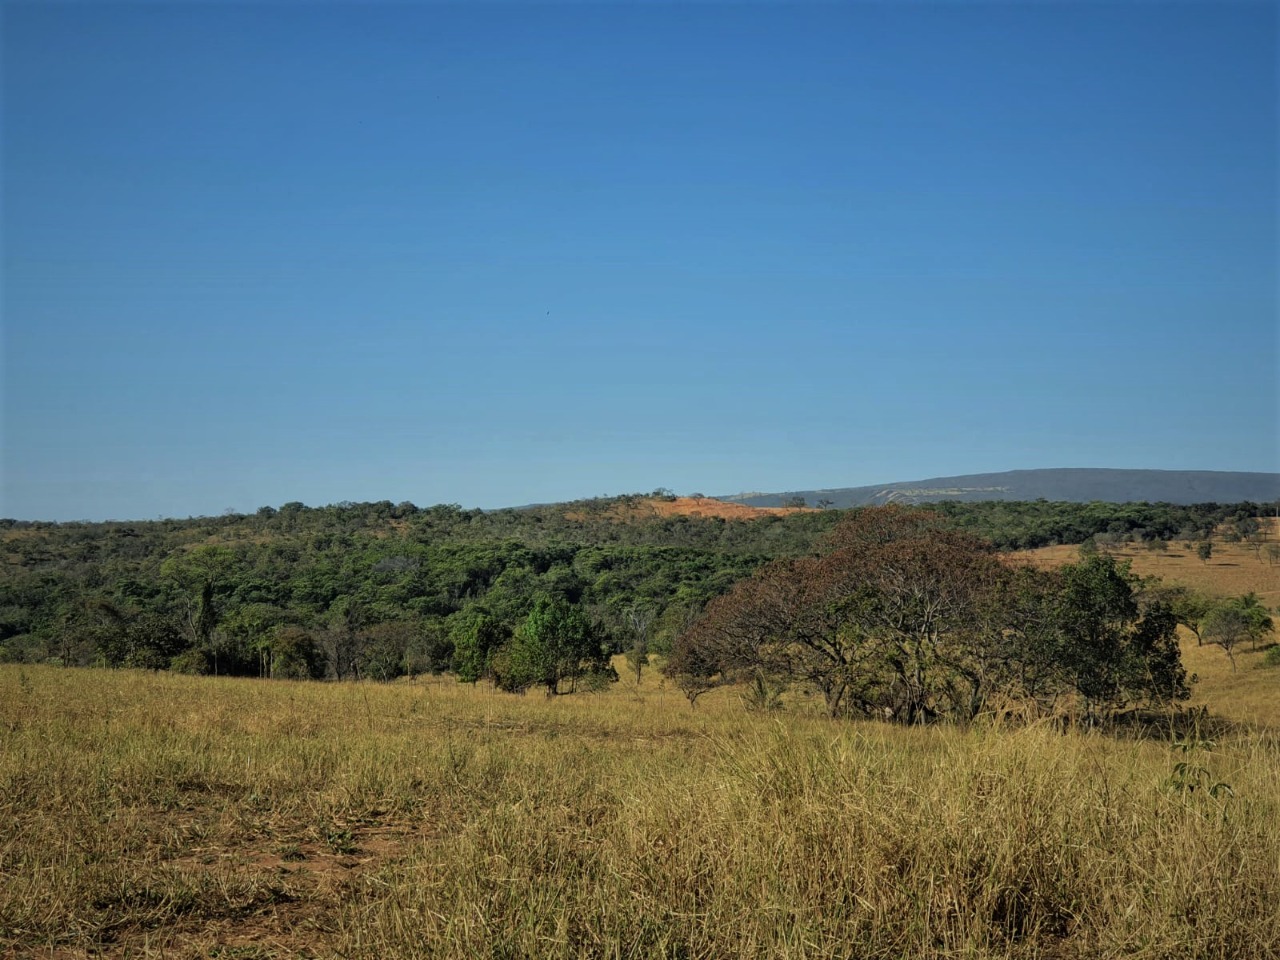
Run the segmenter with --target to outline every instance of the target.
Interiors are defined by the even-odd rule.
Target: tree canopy
[[[1091,717],[1137,703],[1165,703],[1189,696],[1176,642],[1176,619],[1166,603],[1141,604],[1127,566],[1101,554],[1052,574],[1003,562],[981,539],[946,526],[935,513],[887,507],[854,512],[837,527],[818,556],[776,561],[765,565],[709,604],[704,615],[678,638],[667,671],[688,690],[699,691],[717,680],[732,681],[754,672],[811,686],[821,693],[832,716],[854,713],[907,723],[973,718],[996,698],[1020,698],[1047,706],[1065,695],[1075,695]]]

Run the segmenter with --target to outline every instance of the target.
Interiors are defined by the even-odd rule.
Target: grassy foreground
[[[1187,747],[1031,728],[913,729],[827,721],[797,704],[772,715],[749,714],[729,690],[706,695],[695,712],[655,676],[596,695],[514,697],[441,680],[393,686],[312,684],[0,666],[0,955],[156,957],[837,957],[1280,958],[1280,736],[1266,727]]]

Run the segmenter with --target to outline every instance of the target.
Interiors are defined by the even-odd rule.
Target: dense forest
[[[769,561],[809,556],[851,511],[815,510],[743,520],[660,514],[644,506],[671,495],[659,492],[555,505],[488,511],[384,501],[315,507],[292,503],[247,514],[158,521],[53,523],[0,520],[0,661],[148,667],[251,676],[390,679],[408,673],[455,671],[466,680],[486,675],[514,690],[541,683],[553,690],[607,669],[608,655],[629,650],[638,671],[651,651],[666,652],[706,605]],[[1061,543],[1202,540],[1213,534],[1247,538],[1257,533],[1255,517],[1273,512],[1275,505],[1082,504],[1039,502],[940,503],[929,506],[946,524],[1007,550]],[[533,641],[540,637],[572,637],[569,649],[552,658]]]

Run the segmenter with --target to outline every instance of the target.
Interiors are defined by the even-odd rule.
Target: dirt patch
[[[802,507],[758,507],[710,498],[677,497],[673,500],[663,500],[659,499],[648,501],[659,516],[684,515],[707,517],[719,517],[727,519],[756,519],[763,516],[779,516],[807,512],[816,512],[818,508]]]
[[[719,518],[729,520],[752,520],[767,516],[781,516],[797,513],[816,512],[819,508],[807,507],[757,507],[705,497],[676,497],[672,498],[649,498],[623,499],[611,505],[604,514],[611,520],[622,522],[631,522],[658,517],[689,516],[703,518]],[[581,510],[571,510],[565,514],[567,519],[580,522],[589,519],[589,512]]]

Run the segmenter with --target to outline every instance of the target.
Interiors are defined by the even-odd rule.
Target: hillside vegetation
[[[574,609],[586,618],[602,655],[642,644],[662,653],[705,605],[769,560],[810,555],[844,515],[836,510],[782,510],[769,513],[661,492],[516,510],[484,511],[383,502],[308,508],[298,502],[245,515],[158,521],[56,524],[0,521],[0,661],[170,667],[188,672],[281,677],[382,678],[459,668],[457,646],[511,631],[526,620],[539,596]],[[1079,543],[1093,536],[1115,542],[1206,538],[1243,525],[1239,536],[1257,537],[1247,524],[1268,509],[1256,504],[1218,505],[1018,503],[937,504],[947,521],[1007,549]]]

